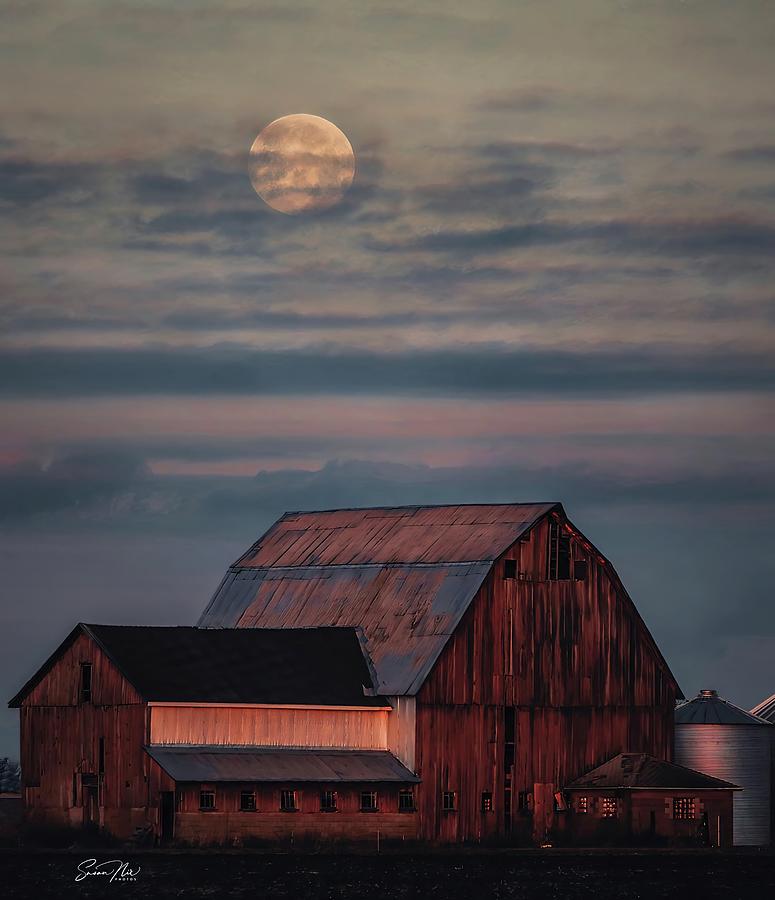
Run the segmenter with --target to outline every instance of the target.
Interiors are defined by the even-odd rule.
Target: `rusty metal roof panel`
[[[414,694],[418,690],[462,617],[490,569],[490,562],[469,565],[301,567],[233,570],[224,581],[198,623],[205,627],[236,627],[283,628],[321,626],[360,626],[363,630],[367,650],[378,677],[377,692],[384,695]]]
[[[558,503],[384,507],[286,513],[234,564],[198,622],[199,626],[279,628],[344,625],[361,626],[382,694],[413,694],[419,689],[495,561],[549,511],[562,508]]]
[[[144,747],[146,751],[176,782],[276,782],[292,784],[301,783],[416,783],[421,780],[388,751],[327,750],[215,746],[187,746],[152,745]]]
[[[560,505],[555,503],[379,508],[287,513],[236,562],[237,567],[392,564],[459,562],[475,562],[495,559],[546,513]]]

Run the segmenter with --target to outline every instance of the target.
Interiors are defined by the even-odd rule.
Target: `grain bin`
[[[715,690],[702,690],[695,698],[678,706],[675,712],[675,761],[679,764],[734,783],[744,790],[735,793],[734,802],[733,844],[738,845],[768,845],[770,840],[770,748],[772,724],[720,698]]]

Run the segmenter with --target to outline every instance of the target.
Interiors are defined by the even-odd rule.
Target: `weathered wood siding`
[[[393,696],[388,699],[393,707],[388,716],[387,725],[387,731],[388,749],[412,772],[415,768],[416,726],[416,699],[412,696]]]
[[[585,581],[547,581],[548,520],[544,519],[503,558],[516,560],[520,578],[504,580],[502,559],[494,567],[417,697],[417,771],[423,782],[418,791],[423,837],[439,841],[473,840],[507,834],[504,819],[505,789],[511,789],[513,837],[520,831],[525,816],[517,817],[519,793],[528,794],[534,840],[553,826],[553,792],[620,751],[646,752],[667,760],[672,759],[673,717],[676,688],[639,616],[611,573],[578,533],[573,543],[572,557],[586,560],[588,569]],[[506,709],[513,709],[515,758],[513,768],[504,768]],[[446,790],[458,791],[458,812],[442,813],[440,795]],[[493,791],[494,814],[481,812],[481,791]]]
[[[378,830],[381,840],[414,839],[417,834],[418,814],[411,812],[398,812],[398,790],[397,786],[313,785],[196,784],[178,786],[175,840],[196,843],[232,843],[253,839],[288,842],[291,838],[297,841],[308,839],[369,841],[376,843]],[[296,812],[280,812],[280,792],[282,788],[296,789],[300,809]],[[376,812],[360,812],[360,790],[377,790],[380,809]],[[338,809],[334,812],[320,812],[320,791],[327,788],[336,790]],[[215,789],[216,809],[204,812],[198,808],[201,788]],[[239,811],[241,789],[256,791],[256,811]]]
[[[248,745],[302,747],[327,747],[373,749],[388,749],[388,710],[353,710],[339,709],[227,706],[181,706],[152,706],[150,731],[152,744]]]
[[[23,701],[20,711],[20,738],[24,804],[28,819],[79,826],[84,823],[84,793],[81,783],[81,774],[93,774],[99,777],[98,822],[118,834],[127,835],[148,817],[149,806],[154,808],[157,800],[150,792],[149,767],[151,762],[142,749],[146,739],[146,708],[138,694],[92,640],[81,634]],[[92,663],[92,702],[78,704],[81,661]],[[104,740],[104,775],[99,775],[99,738]]]

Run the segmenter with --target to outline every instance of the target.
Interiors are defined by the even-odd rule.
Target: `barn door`
[[[96,774],[85,773],[81,775],[82,780],[84,815],[84,826],[99,825],[99,795],[98,784]]]
[[[162,791],[160,794],[160,815],[159,817],[160,829],[159,835],[161,843],[166,843],[172,840],[174,836],[175,812],[175,795],[173,791]]]

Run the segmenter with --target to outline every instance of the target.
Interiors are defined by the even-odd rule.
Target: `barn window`
[[[517,560],[506,559],[504,562],[503,576],[504,580],[512,580],[517,579],[518,575],[517,566]]]
[[[576,808],[578,813],[583,814],[587,814],[589,811],[589,798],[586,796],[579,796],[577,800],[577,804]]]
[[[378,797],[376,791],[362,791],[360,797],[360,809],[364,812],[374,812],[378,811]]]
[[[98,747],[98,774],[104,774],[105,770],[105,741],[104,737],[100,737]]]
[[[695,798],[679,797],[673,797],[673,819],[691,820],[696,818]]]
[[[256,811],[256,795],[255,791],[249,790],[243,790],[240,794],[240,811]]]
[[[415,807],[414,792],[412,788],[399,790],[398,807],[400,812],[415,812]]]
[[[617,800],[613,797],[601,797],[601,814],[603,818],[617,818]]]
[[[87,662],[80,663],[80,678],[79,699],[82,703],[91,701],[92,697],[92,664]]]
[[[577,581],[583,581],[587,580],[588,574],[588,563],[586,559],[580,558],[574,559],[574,579]]]
[[[481,806],[482,812],[493,812],[493,795],[491,791],[483,791],[481,797]]]
[[[449,812],[457,810],[456,797],[456,792],[452,791],[444,791],[442,795],[442,810]]]
[[[320,796],[320,810],[326,812],[333,812],[337,810],[337,792],[332,790],[322,790]]]
[[[215,790],[200,790],[200,810],[205,811],[215,810],[216,807],[215,802]]]
[[[297,792],[294,790],[282,790],[280,793],[280,810],[286,812],[294,812],[298,810],[297,799]]]
[[[570,536],[558,521],[553,520],[550,524],[549,535],[548,580],[570,580]]]
[[[519,811],[526,811],[530,809],[531,805],[531,794],[527,791],[519,791],[517,795],[517,807]]]

